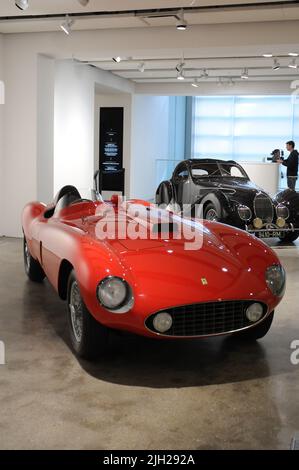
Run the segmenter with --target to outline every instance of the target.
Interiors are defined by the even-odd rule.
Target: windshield
[[[234,163],[226,162],[193,162],[191,168],[191,173],[194,178],[228,177],[249,179],[245,171],[241,166]]]

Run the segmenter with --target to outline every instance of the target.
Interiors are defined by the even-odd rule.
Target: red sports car
[[[228,334],[238,334],[245,338],[254,340],[263,337],[270,328],[275,308],[281,300],[285,289],[285,272],[275,253],[262,242],[241,230],[212,221],[188,221],[141,201],[127,201],[124,207],[116,197],[105,203],[99,196],[84,200],[75,187],[66,185],[58,194],[52,203],[47,205],[37,202],[30,203],[24,208],[22,219],[24,238],[24,259],[26,273],[32,281],[41,282],[46,276],[61,298],[67,301],[69,331],[73,348],[79,356],[91,359],[97,355],[106,344],[108,333],[111,329],[124,330],[154,338],[198,338]],[[178,237],[179,221],[201,235],[201,246],[196,249],[186,249],[186,237]],[[137,237],[140,226],[143,231],[143,237]],[[138,210],[144,215],[137,214]]]

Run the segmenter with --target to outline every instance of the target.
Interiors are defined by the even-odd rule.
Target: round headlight
[[[258,218],[256,218],[253,220],[253,224],[256,229],[261,229],[263,227],[263,223],[262,219]]]
[[[248,206],[244,205],[239,205],[238,208],[238,214],[241,219],[241,220],[248,221],[252,218],[252,214],[251,210]]]
[[[283,228],[286,224],[286,220],[284,218],[280,217],[278,217],[276,223],[276,224],[279,228]]]
[[[253,323],[258,321],[262,318],[263,314],[263,306],[259,303],[252,303],[246,310],[246,316],[249,321]]]
[[[114,311],[120,313],[124,313],[131,309],[133,304],[133,298],[131,290],[129,286],[126,281],[118,277],[109,276],[100,282],[97,288],[97,297],[102,306],[109,310]]]
[[[284,268],[280,265],[275,265],[268,267],[266,271],[266,282],[269,288],[274,295],[279,296],[283,296],[285,288],[285,283],[286,279],[285,272]]]
[[[282,204],[278,204],[276,208],[276,213],[278,218],[281,218],[287,220],[289,216],[289,208]]]
[[[156,330],[161,333],[163,333],[167,331],[171,328],[172,324],[172,318],[170,314],[166,312],[161,312],[156,315],[153,320],[153,325]]]

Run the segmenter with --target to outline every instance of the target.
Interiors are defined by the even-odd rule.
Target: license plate
[[[264,232],[258,232],[258,238],[284,238],[285,234],[285,232],[277,231],[266,231]]]

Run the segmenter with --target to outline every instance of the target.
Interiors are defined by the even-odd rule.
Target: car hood
[[[214,300],[245,299],[250,299],[262,291],[266,294],[265,270],[270,265],[278,262],[277,255],[263,243],[246,233],[235,228],[213,222],[205,221],[197,226],[202,235],[201,246],[195,250],[186,250],[186,240],[177,240],[172,237],[160,237],[156,240],[132,240],[128,239],[107,241],[125,268],[134,291],[136,305],[145,308],[150,305],[150,311],[176,305]]]

